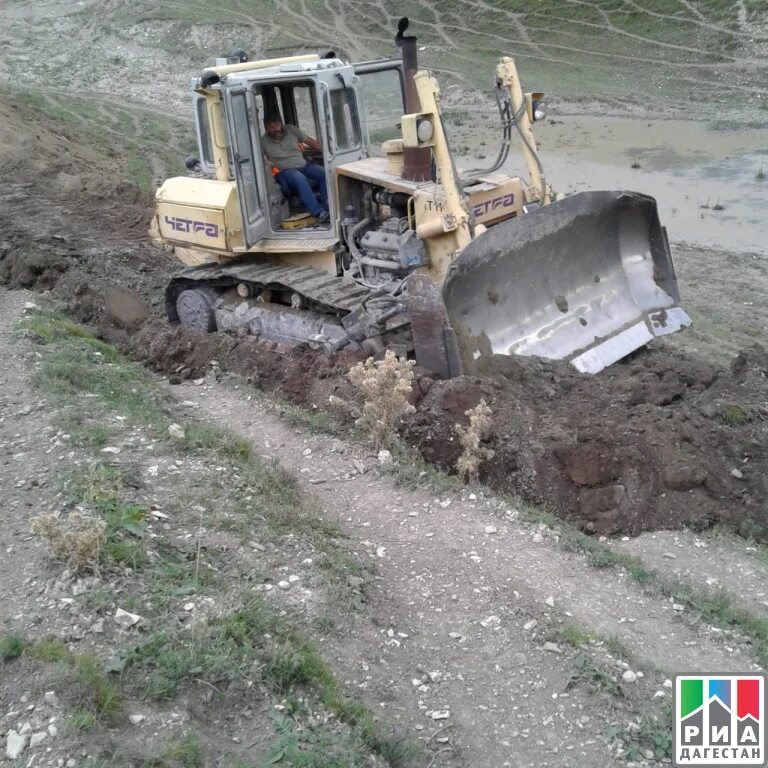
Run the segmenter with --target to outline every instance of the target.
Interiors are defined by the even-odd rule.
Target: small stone
[[[51,723],[50,725],[49,723],[47,730],[50,736],[54,737],[58,734],[58,730],[57,726]]]
[[[300,581],[300,576],[299,576],[295,574],[291,574],[288,579],[289,583],[292,584],[296,583]]]
[[[678,612],[682,612],[685,610],[685,606],[681,604],[675,603],[673,603],[672,606],[673,610]]]
[[[448,719],[450,716],[450,710],[437,710],[432,712],[431,716],[433,720],[439,720]]]
[[[10,729],[7,734],[6,745],[6,756],[11,760],[15,760],[23,753],[27,746],[29,736],[18,733],[14,730]]]
[[[28,301],[24,303],[24,308],[25,312],[28,312],[33,311],[38,309],[38,304],[37,306],[34,302]]]
[[[59,702],[55,691],[49,691],[44,693],[44,699],[45,703],[51,706],[55,707],[59,707]]]
[[[43,731],[33,734],[30,740],[30,748],[35,748],[45,740],[48,734],[44,731]]]
[[[657,699],[661,699],[666,697],[667,695],[665,691],[661,690],[657,690],[654,694],[654,698]]]
[[[284,580],[280,580],[277,585],[279,589],[285,590],[289,590],[291,587],[291,583],[288,581]]]
[[[662,556],[668,559],[676,559],[676,555],[674,553],[670,552],[665,552]]]
[[[71,758],[66,761],[66,768],[74,768],[77,764],[76,760],[73,758]]]
[[[743,474],[739,469],[735,468],[730,471],[731,476],[737,479],[741,479],[743,478]]]
[[[24,735],[32,732],[32,727],[30,722],[25,722],[21,727],[19,731],[19,735]],[[30,711],[30,707],[27,707],[27,711]],[[33,704],[31,708],[34,708]]]
[[[92,625],[90,631],[95,634],[104,634],[104,622],[103,618],[98,618]]]
[[[665,679],[663,683],[663,687],[668,689],[673,687],[673,684],[671,679]]]
[[[391,452],[388,450],[380,450],[378,454],[378,461],[380,465],[388,465],[393,463],[393,458]]]
[[[462,637],[461,633],[457,632],[449,632],[449,637],[452,639],[461,639]]]
[[[302,452],[302,456],[305,457],[310,457],[312,454],[312,450],[311,448],[307,448]]]
[[[532,619],[530,620],[524,624],[524,630],[526,631],[530,631],[534,629],[538,624],[537,620],[536,619]]]
[[[141,621],[142,617],[136,614],[133,614],[118,607],[113,618],[114,622],[124,629],[129,629],[137,624]]]
[[[129,716],[129,720],[133,725],[138,725],[145,720],[145,716],[141,714],[134,714]]]
[[[474,501],[478,498],[477,497],[475,493],[470,493],[468,497],[468,498],[470,501]]]
[[[562,649],[555,643],[547,641],[549,642],[545,642],[543,647],[545,651],[560,654],[562,653]]]
[[[553,596],[552,597],[551,595],[547,597],[545,601],[546,605],[552,608],[556,607],[555,606],[555,602]]]
[[[444,509],[448,508],[451,504],[451,499],[446,499],[444,500],[439,502],[439,506]]]
[[[631,670],[632,669],[628,669],[623,672],[622,677],[623,682],[628,683],[632,683],[636,682],[638,678],[637,673]]]
[[[544,539],[543,535],[542,534],[537,532],[533,535],[532,539],[533,543],[538,544],[539,544],[543,543]]]
[[[189,602],[185,604],[184,603],[183,610],[186,612],[190,612],[194,610],[195,608],[195,603],[193,602]]]
[[[168,428],[168,433],[171,438],[181,440],[185,439],[185,433],[183,428],[179,425],[173,422]]]
[[[109,446],[102,449],[101,452],[107,454],[113,454],[115,455],[120,453],[121,449],[118,447],[113,446]]]
[[[490,525],[486,526],[485,527],[484,532],[489,535],[498,533],[497,532],[497,527]]]

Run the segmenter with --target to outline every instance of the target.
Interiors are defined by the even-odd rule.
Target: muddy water
[[[632,189],[657,197],[661,216],[672,242],[684,242],[740,252],[749,251],[768,256],[768,122],[765,130],[715,130],[704,123],[667,120],[650,121],[604,117],[556,116],[536,125],[536,132],[547,177],[557,191],[568,192],[602,189]],[[494,153],[495,134],[468,131],[461,136],[462,145],[470,147],[472,159],[463,158],[462,167],[482,163],[476,156],[485,152]],[[527,176],[520,154],[514,145],[505,169]],[[762,170],[767,178],[757,179]],[[486,147],[478,145],[481,140],[486,140]]]

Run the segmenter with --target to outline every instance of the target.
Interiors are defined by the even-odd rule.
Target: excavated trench
[[[493,430],[486,440],[496,455],[482,466],[481,479],[496,487],[551,508],[591,532],[608,535],[682,526],[704,528],[721,523],[744,535],[768,540],[768,352],[757,344],[741,351],[726,370],[675,351],[669,342],[660,341],[598,375],[585,377],[565,365],[532,358],[493,358],[479,376],[437,382],[423,374],[416,376],[412,398],[417,410],[404,424],[403,436],[430,461],[451,472],[460,451],[454,426],[468,421],[465,412],[484,398],[493,410]],[[306,348],[285,348],[249,337],[201,334],[167,325],[162,317],[163,286],[176,264],[144,244],[85,246],[73,232],[41,234],[7,210],[1,217],[4,235],[0,248],[0,284],[51,292],[52,297],[64,302],[74,317],[93,326],[103,338],[174,381],[203,375],[214,359],[222,370],[237,373],[299,405],[327,410],[330,394],[346,399],[353,395],[345,374],[357,358],[351,354],[323,355]]]

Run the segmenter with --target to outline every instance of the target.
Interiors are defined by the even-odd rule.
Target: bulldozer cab
[[[278,178],[277,169],[265,154],[263,143],[267,117],[278,115],[285,125],[292,125],[320,143],[321,151],[313,152],[305,146],[307,161],[323,169],[329,194],[328,203],[331,223],[338,217],[334,196],[335,170],[339,165],[366,157],[369,150],[362,110],[363,97],[359,78],[352,67],[333,59],[234,73],[221,83],[219,102],[226,133],[226,148],[230,174],[237,184],[246,248],[264,239],[307,237],[301,222],[313,222],[301,200]],[[198,92],[195,112],[201,164],[209,174],[214,168],[214,134],[206,95]],[[333,225],[322,227],[312,226],[313,236],[334,237]]]

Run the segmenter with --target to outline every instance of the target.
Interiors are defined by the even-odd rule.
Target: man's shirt
[[[282,170],[303,168],[307,162],[303,156],[298,144],[306,139],[306,134],[297,127],[292,125],[283,125],[283,138],[279,141],[271,138],[266,132],[262,137],[262,146],[265,154],[278,169]]]

